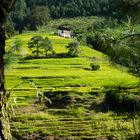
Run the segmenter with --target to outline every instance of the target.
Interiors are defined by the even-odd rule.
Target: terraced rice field
[[[12,65],[11,68],[6,70],[6,86],[8,91],[11,94],[9,104],[12,104],[13,108],[13,114],[11,111],[11,118],[12,132],[16,139],[39,139],[39,137],[44,140],[48,138],[57,137],[73,139],[83,139],[104,138],[110,137],[113,139],[124,139],[134,135],[134,128],[132,120],[126,115],[118,115],[115,113],[109,111],[102,102],[104,101],[104,87],[122,84],[128,85],[136,83],[139,80],[131,74],[127,73],[125,68],[116,65],[112,65],[107,56],[86,46],[81,46],[81,53],[80,57],[74,58],[51,58],[20,60]],[[48,36],[52,42],[55,50],[57,54],[61,53],[65,53],[68,51],[64,48],[73,39],[67,39],[52,35],[43,34],[44,37]],[[27,46],[28,40],[34,35],[39,33],[25,33],[12,38],[7,41],[7,48],[15,38],[21,39],[23,43],[22,49],[24,50],[24,55],[27,55],[31,53]],[[96,71],[92,71],[89,64],[93,61],[100,65],[100,70]],[[48,97],[51,102],[49,104]]]

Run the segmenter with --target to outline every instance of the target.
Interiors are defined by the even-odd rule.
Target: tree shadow
[[[22,60],[26,60],[37,59],[52,58],[74,58],[77,56],[71,56],[66,53],[60,53],[58,54],[54,54],[56,55],[49,54],[46,56],[35,56],[29,55],[23,58],[22,59]]]

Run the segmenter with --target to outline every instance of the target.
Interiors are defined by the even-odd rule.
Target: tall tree
[[[123,18],[124,17],[126,17],[126,15],[129,16],[133,17],[133,20],[135,20],[139,21],[140,11],[140,0],[110,0],[111,4],[112,2],[114,6],[113,6],[119,16]]]
[[[40,50],[43,38],[41,37],[43,36],[33,36],[28,43],[28,47],[31,48],[36,49],[32,51],[33,54],[37,54],[34,56],[39,57]]]
[[[8,116],[6,112],[7,108],[7,98],[5,86],[4,69],[4,62],[5,46],[5,41],[6,37],[5,36],[4,23],[6,20],[6,16],[8,15],[16,0],[1,0],[0,5],[0,15],[1,13],[0,20],[0,139],[3,140],[10,140],[12,139],[10,131],[10,128]]]
[[[48,7],[46,6],[36,6],[27,17],[27,20],[26,24],[30,24],[30,29],[35,30],[33,29],[37,29],[37,25],[38,26],[46,25],[49,21],[50,18],[49,15]]]
[[[12,13],[10,14],[12,19],[15,24],[15,29],[21,32],[22,31],[24,27],[23,28],[24,24],[24,19],[26,15],[26,9],[27,9],[25,0],[18,0],[15,5]]]
[[[55,51],[53,49],[52,44],[48,37],[44,37],[46,38],[42,40],[42,44],[41,45],[42,47],[45,51],[45,55],[47,56],[49,51],[53,53],[51,54],[55,54]]]

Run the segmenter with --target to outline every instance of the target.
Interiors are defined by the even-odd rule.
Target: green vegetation
[[[54,56],[55,52],[53,49],[52,44],[48,37],[45,37],[43,40],[43,37],[38,35],[37,35],[35,36],[34,36],[30,39],[28,43],[28,47],[32,49],[32,50],[32,54],[36,53],[34,54],[36,54],[35,57],[39,57],[39,53],[43,55],[44,53],[46,57],[48,56],[48,52],[51,52]],[[33,50],[34,49],[35,47],[35,50]]]
[[[41,46],[42,46],[45,52],[46,57],[47,56],[49,51],[52,52],[53,56],[55,53],[55,51],[53,49],[52,44],[48,37],[46,37],[42,42]]]
[[[95,63],[90,63],[90,65],[93,71],[94,70],[99,70],[100,69],[100,65],[99,65]]]
[[[1,116],[0,123],[0,140],[11,140],[13,135],[15,139],[83,139],[121,139],[140,139],[140,130],[139,126],[140,122],[140,95],[139,91],[140,87],[140,28],[139,24],[140,10],[140,1],[138,0],[55,0],[18,0],[15,4],[15,0],[1,0],[0,5],[0,72],[0,112]],[[56,29],[61,26],[67,26],[73,38],[64,38],[56,36]],[[5,76],[5,69],[13,61],[15,65],[10,65],[10,69],[6,69],[6,79]],[[5,49],[5,43],[6,37],[10,38]],[[15,116],[11,116],[11,122],[8,121],[12,111]],[[12,136],[10,130],[10,122],[12,128]],[[30,32],[30,30],[37,30],[37,32]],[[19,33],[24,33],[19,35],[13,36]],[[10,14],[11,9],[15,9]],[[64,35],[68,31],[63,31]],[[64,19],[56,19],[58,18],[66,18]],[[7,23],[5,24],[7,16]]]
[[[139,67],[139,61],[140,51],[139,47],[138,47],[140,43],[139,39],[140,33],[139,35],[140,29],[139,24],[132,24],[131,18],[128,18],[128,22],[118,25],[115,27],[108,27],[100,28],[100,30],[94,29],[95,33],[93,33],[93,31],[88,35],[87,36],[86,40],[88,45],[89,45],[93,46],[91,47],[102,52],[110,56],[111,61],[113,61],[120,64],[130,68],[130,70],[138,75],[139,75],[140,70]]]
[[[39,48],[41,48],[42,41],[42,37],[40,36],[35,36],[33,37],[32,37],[28,44],[29,48],[35,48],[35,50],[31,52],[34,53],[32,54],[36,53],[36,57],[39,57],[39,52],[40,52]]]
[[[47,25],[48,23],[51,19],[66,18],[80,17],[93,16],[104,16],[108,18],[110,17],[115,18],[120,21],[126,19],[126,15],[131,16],[133,15],[133,20],[135,21],[139,21],[139,13],[140,5],[138,0],[134,1],[130,0],[125,1],[121,0],[92,0],[68,0],[64,1],[60,0],[29,0],[31,1],[25,0],[18,0],[15,5],[13,12],[12,12],[7,20],[7,31],[8,35],[12,35],[12,34],[15,28],[15,30],[21,32],[24,30],[34,30],[38,28],[38,26]]]
[[[139,95],[136,91],[136,93],[131,91],[130,89],[130,91],[122,89],[111,89],[107,91],[106,94],[105,100],[109,107],[114,110],[114,109],[119,111],[122,112],[120,111],[126,112],[124,111],[128,112],[127,111],[132,113],[134,112],[138,112],[140,110],[139,106],[140,108],[140,104]]]
[[[79,139],[104,138],[123,139],[133,137],[137,134],[139,134],[138,126],[136,122],[139,120],[139,117],[135,117],[135,123],[133,123],[133,119],[126,113],[119,115],[108,110],[108,106],[104,103],[105,97],[104,88],[113,87],[117,84],[125,85],[126,88],[137,83],[139,79],[128,73],[126,68],[116,65],[111,64],[107,56],[89,47],[81,45],[81,52],[79,57],[69,58],[49,58],[27,59],[22,58],[8,70],[6,72],[6,83],[7,91],[11,91],[10,96],[10,102],[13,106],[15,116],[11,115],[12,134],[17,139],[35,139],[40,138],[44,139],[53,137],[60,138]],[[66,46],[74,40],[72,39],[59,37],[54,35],[43,33],[31,32],[18,35],[7,40],[7,49],[16,37],[22,41],[22,50],[24,47],[24,56],[28,56],[33,53],[28,48],[28,41],[34,36],[48,37],[54,47],[54,51],[56,52],[56,56],[64,53],[68,53]],[[100,66],[100,69],[92,72],[90,64],[94,62]],[[49,98],[52,103],[48,102],[48,100],[41,100],[37,93],[43,93],[45,97]],[[34,83],[37,89],[25,83],[27,81]],[[139,89],[135,88],[130,90],[139,95]],[[18,84],[19,85],[11,90],[11,88]],[[24,84],[19,84],[24,82]]]
[[[79,56],[80,52],[79,43],[76,41],[72,42],[70,42],[66,47],[68,50],[68,56],[74,57]]]
[[[24,26],[28,26],[25,28],[28,28],[32,30],[38,29],[37,28],[38,26],[42,26],[47,24],[49,21],[50,20],[48,7],[46,6],[38,6],[34,7],[32,11],[31,12],[30,14],[29,12],[26,18],[27,22],[26,20],[26,24],[29,24]]]

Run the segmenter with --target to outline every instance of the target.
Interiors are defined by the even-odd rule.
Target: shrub
[[[135,93],[131,93],[127,91],[116,89],[109,89],[106,93],[105,97],[105,101],[109,107],[110,109],[120,111],[129,112],[140,111],[140,96],[138,95],[133,94]]]
[[[100,69],[100,65],[99,65],[95,63],[90,63],[90,65],[93,71],[99,70]]]
[[[76,57],[79,56],[80,53],[79,42],[75,41],[71,42],[65,47],[68,49],[68,55],[72,57]]]
[[[122,92],[121,94],[119,90],[115,90],[111,89],[107,91],[106,90],[105,101],[111,110],[112,109],[116,109],[120,107],[120,102],[121,104],[124,95]]]
[[[130,111],[132,110],[133,111],[139,111],[140,109],[140,96],[137,95],[137,96],[133,94],[129,94],[124,97],[124,101],[123,102],[125,103],[123,103],[126,108]]]
[[[109,55],[113,54],[112,53],[112,47],[114,44],[114,40],[115,42],[114,38],[110,33],[106,32],[101,32],[103,33],[99,32],[94,33],[96,34],[91,34],[87,36],[86,40],[87,44],[91,46],[95,49]]]
[[[51,104],[48,102],[46,103],[48,107],[53,108],[66,108],[72,105],[75,101],[75,97],[71,96],[69,91],[53,91],[51,92],[45,92],[44,95],[45,96],[51,100],[52,104]]]
[[[71,106],[73,107],[69,108],[69,114],[72,115],[76,116],[77,117],[82,117],[83,116],[85,112],[85,108],[82,106],[76,107],[78,106]]]

